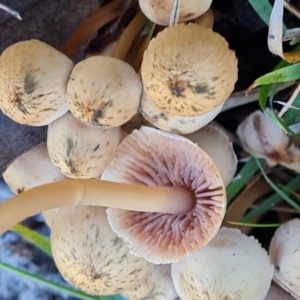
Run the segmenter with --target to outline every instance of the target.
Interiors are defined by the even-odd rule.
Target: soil
[[[214,0],[212,6],[215,10],[216,14],[216,21],[213,29],[218,32],[226,38],[231,49],[235,50],[239,63],[239,78],[235,89],[239,91],[246,88],[258,77],[272,70],[279,60],[268,51],[267,44],[267,40],[268,28],[260,19],[247,0]],[[10,232],[0,237],[0,257],[1,261],[29,270],[31,272],[61,283],[62,280],[51,260],[38,250],[28,243],[24,241],[15,234]],[[0,300],[25,300],[32,299],[49,300],[74,299],[61,295],[53,294],[51,290],[41,288],[24,279],[0,270]],[[258,108],[257,102],[222,113],[218,116],[216,120],[229,130],[235,132],[237,125],[249,114]],[[264,247],[268,248],[269,243],[275,229],[257,229],[252,232],[260,241]],[[48,236],[49,232],[41,217],[37,216],[26,221],[26,225]],[[35,6],[42,1],[37,0],[19,1],[5,1],[21,12]],[[300,27],[300,21],[291,14],[285,11],[285,24],[290,28]],[[262,221],[267,222],[278,222],[277,215],[271,212],[266,215]],[[0,23],[5,24],[11,17],[0,11]],[[5,198],[10,194],[1,182],[0,188]],[[295,5],[300,7],[300,1],[290,1]],[[43,139],[45,133],[41,132],[37,138]],[[58,1],[56,5],[63,5],[62,1]],[[285,45],[286,50],[290,49],[289,45]],[[94,40],[95,45],[98,43]]]

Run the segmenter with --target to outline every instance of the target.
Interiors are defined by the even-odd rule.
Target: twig
[[[279,117],[282,117],[289,109],[292,105],[298,95],[300,91],[300,84],[299,82],[296,88],[290,98],[282,108],[278,114]]]
[[[300,10],[293,5],[288,2],[285,0],[284,3],[284,7],[297,17],[299,20],[300,18]]]

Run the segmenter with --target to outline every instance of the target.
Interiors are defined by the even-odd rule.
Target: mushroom
[[[210,123],[212,124],[207,125],[199,130],[191,134],[184,136],[195,143],[211,157],[217,166],[221,173],[226,186],[231,182],[234,176],[237,169],[237,165],[238,161],[231,142],[229,138],[225,132],[218,125]]]
[[[272,167],[279,164],[297,172],[300,172],[300,149],[294,144],[289,136],[265,113],[259,110],[257,110],[248,116],[238,127],[237,134],[243,146],[244,150],[261,158],[265,158],[268,165]]]
[[[144,90],[148,100],[153,102],[152,109],[155,107],[155,114],[159,109],[161,113],[171,114],[178,117],[182,117],[182,123],[187,122],[188,117],[194,123],[197,116],[197,122],[202,122],[195,131],[210,122],[221,109],[225,101],[234,89],[234,85],[237,79],[237,60],[233,51],[229,50],[228,45],[224,38],[210,29],[193,23],[187,24],[179,24],[165,29],[158,34],[156,38],[152,39],[145,53],[141,68],[142,79]],[[209,118],[205,114],[210,113]],[[202,120],[200,115],[204,115]]]
[[[169,25],[170,18],[174,2],[174,0],[162,0],[158,1],[154,0],[139,0],[139,5],[142,11],[147,17],[149,19],[153,22],[159,25],[165,26]],[[199,16],[205,13],[209,8],[211,6],[212,0],[181,0],[179,8],[179,22],[185,22],[194,19]]]
[[[184,137],[162,132],[151,128],[142,127],[126,137],[119,146],[115,157],[109,167],[102,175],[102,180],[87,179],[87,180],[72,179],[49,184],[32,189],[10,199],[0,205],[0,234],[25,218],[46,210],[65,206],[86,205],[110,207],[108,214],[110,223],[119,236],[124,237],[133,254],[144,257],[147,261],[161,263],[168,263],[176,261],[197,251],[203,247],[215,236],[218,231],[224,216],[226,208],[225,186],[221,174],[210,157],[196,145]]]
[[[195,19],[194,22],[199,25],[209,28],[213,28],[214,22],[214,14],[212,9],[210,8],[203,14]]]
[[[122,293],[123,296],[130,300],[150,299],[161,300],[173,300],[177,298],[177,294],[174,287],[171,276],[171,265],[152,265],[151,271],[144,281],[140,281],[139,285],[132,290]]]
[[[179,116],[163,110],[157,106],[155,104],[146,94],[143,90],[140,106],[140,111],[144,118],[145,119],[156,127],[162,130],[178,134],[187,134],[192,133],[198,130],[207,124],[215,118],[222,110],[223,104],[208,112],[202,115],[193,117],[189,116]]]
[[[65,175],[70,178],[92,178],[99,177],[109,164],[113,157],[118,145],[121,140],[121,131],[120,127],[110,128],[99,128],[86,125],[78,121],[70,112],[49,125],[48,130],[47,145],[50,158],[54,165]]]
[[[209,156],[201,149],[193,143],[183,137],[163,132],[150,128],[142,127],[139,131],[135,131],[121,143],[111,163],[101,176],[102,180],[119,182],[136,185],[161,186],[181,186],[191,191],[195,198],[196,202],[193,208],[186,213],[168,214],[159,212],[151,213],[146,210],[136,211],[108,208],[108,218],[113,230],[126,241],[132,253],[156,264],[164,264],[174,262],[197,251],[206,245],[217,233],[225,213],[226,203],[224,184],[219,171]]]
[[[138,110],[142,88],[141,80],[138,75],[130,65],[116,58],[100,56],[94,56],[86,59],[78,63],[72,71],[67,87],[67,100],[71,113],[80,121],[86,124],[101,127],[117,127],[127,122]]]
[[[267,293],[271,284],[273,273],[273,269],[268,254],[254,238],[246,236],[236,229],[222,227],[214,239],[205,247],[196,253],[176,263],[172,264],[172,276],[174,285],[177,292],[182,300],[197,299],[205,300],[214,299],[263,300]]]
[[[19,123],[34,126],[40,126],[47,125],[64,114],[68,111],[68,106],[66,100],[66,87],[69,76],[75,64],[66,56],[54,48],[47,44],[37,40],[29,40],[27,41],[22,41],[12,45],[5,50],[0,57],[0,108],[4,114],[13,120]]]
[[[37,146],[21,156],[16,159],[6,170],[3,174],[3,179],[14,193],[17,194],[24,192],[30,189],[41,185],[66,179],[66,178],[52,163],[49,157],[46,144],[42,143]],[[58,210],[54,208],[54,210],[45,211],[43,214],[46,223],[50,228],[52,225],[53,219]]]
[[[86,206],[77,206],[71,207],[61,208],[55,218],[51,233],[51,247],[55,263],[59,271],[66,281],[88,294],[93,295],[110,295],[121,293],[126,290],[135,288],[138,283],[148,277],[153,267],[147,261],[130,254],[123,240],[117,237],[108,224],[106,213],[106,209],[102,207]]]
[[[300,220],[296,218],[287,222],[282,225],[276,230],[275,234],[272,239],[269,250],[271,260],[275,268],[274,276],[273,280],[286,291],[292,295],[296,299],[300,299],[300,282],[299,278],[300,258],[300,241],[299,237],[300,227]]]

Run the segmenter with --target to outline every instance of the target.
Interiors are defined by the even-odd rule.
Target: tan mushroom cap
[[[231,142],[225,132],[218,126],[213,124],[209,124],[199,130],[195,132],[184,136],[195,143],[211,157],[217,166],[221,173],[224,180],[226,186],[231,182],[236,172],[237,168],[238,161]]]
[[[254,238],[246,236],[236,229],[226,228],[223,227],[212,241],[205,247],[196,253],[176,263],[172,264],[172,277],[175,288],[182,300],[198,299],[205,300],[215,299],[242,300],[263,300],[269,289],[273,275],[273,267],[270,262],[268,254]]]
[[[72,178],[94,178],[100,176],[109,164],[113,157],[118,145],[121,140],[121,131],[120,127],[110,128],[99,128],[86,125],[78,121],[70,112],[49,125],[47,140],[47,145],[50,158],[54,165],[66,176]]]
[[[300,260],[300,240],[299,236],[300,230],[300,219],[292,219],[279,227],[276,231],[270,245],[269,251],[272,263],[275,267],[274,277],[273,280],[296,299],[300,299],[300,280],[299,276]]]
[[[37,40],[29,40],[16,43],[6,49],[2,54],[0,58],[0,108],[5,115],[19,123],[34,126],[40,126],[47,125],[66,113],[69,109],[66,100],[66,87],[69,76],[75,64],[66,56],[54,48],[47,44]]]
[[[211,121],[222,111],[223,103],[210,112],[203,114],[199,116],[178,116],[158,107],[146,94],[143,90],[141,99],[140,108],[141,113],[145,119],[158,128],[165,131],[174,133],[179,134],[187,134],[192,133],[198,130],[209,123]]]
[[[77,64],[73,70],[67,86],[67,100],[70,110],[75,117],[83,123],[99,127],[117,127],[126,123],[131,117],[137,113],[139,105],[142,88],[142,84],[139,76],[130,65],[116,58],[101,56],[95,56],[86,59]]]
[[[130,254],[123,240],[117,237],[115,233],[111,230],[109,223],[107,222],[106,209],[102,207],[84,206],[77,206],[73,207],[61,208],[56,217],[54,223],[51,233],[51,246],[55,263],[59,271],[66,281],[88,294],[93,295],[111,295],[124,292],[122,291],[133,289],[137,283],[147,277],[151,269],[151,265],[145,260]]]
[[[206,245],[217,233],[223,219],[226,208],[225,186],[221,174],[211,158],[195,144],[183,137],[147,127],[143,127],[139,130],[136,130],[121,142],[110,165],[101,176],[103,180],[139,185],[156,186],[179,186],[184,187],[191,191],[195,198],[195,207],[187,213],[181,214],[174,214],[154,213],[127,211],[119,209],[107,208],[108,218],[113,230],[125,240],[132,254],[142,257],[151,262],[158,264],[165,264],[177,261],[197,251]],[[143,201],[143,195],[140,200]]]
[[[199,25],[209,28],[213,28],[214,22],[214,14],[212,9],[210,8],[203,14],[195,19],[194,22]]]
[[[225,102],[233,90],[237,77],[237,60],[233,51],[228,48],[228,44],[224,38],[210,29],[193,23],[187,24],[179,24],[165,29],[158,34],[150,43],[148,48],[145,52],[141,68],[142,82],[146,93],[158,107],[176,115],[185,116],[198,116],[213,110]]]
[[[149,19],[153,22],[160,25],[165,26],[169,24],[171,14],[174,2],[173,0],[139,0],[139,5],[142,11],[147,17]],[[211,6],[212,0],[181,0],[180,3],[179,18],[179,22],[185,22],[196,18],[206,12],[209,8]]]
[[[238,126],[237,133],[243,147],[247,152],[252,153],[259,157],[264,158],[269,166],[274,166],[279,164],[297,172],[300,172],[300,149],[294,144],[289,136],[265,113],[259,110],[257,110],[251,114]]]
[[[66,178],[52,163],[49,157],[46,144],[42,143],[37,146],[21,156],[16,159],[6,170],[3,174],[3,178],[13,192],[13,193],[18,194],[38,186],[57,181],[62,180]]]
[[[171,265],[152,265],[152,269],[149,275],[145,280],[140,282],[135,288],[129,291],[122,293],[122,294],[126,299],[131,300],[150,299],[157,300],[175,300],[178,296],[176,292],[172,281],[171,274]]]

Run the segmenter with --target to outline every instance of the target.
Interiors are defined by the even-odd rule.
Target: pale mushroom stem
[[[129,210],[147,212],[156,212],[172,214],[177,214],[186,213],[194,207],[195,203],[195,199],[192,192],[182,187],[158,187],[140,186],[117,183],[91,179],[81,180],[78,179],[74,180],[66,180],[43,185],[29,190],[13,197],[0,205],[0,234],[8,230],[17,223],[29,217],[44,211],[67,206],[86,205],[110,207]]]
[[[112,57],[117,58],[124,61],[128,53],[133,42],[140,31],[141,31],[147,20],[147,19],[144,14],[140,11],[139,12],[133,19],[126,28],[122,34],[111,56]]]

